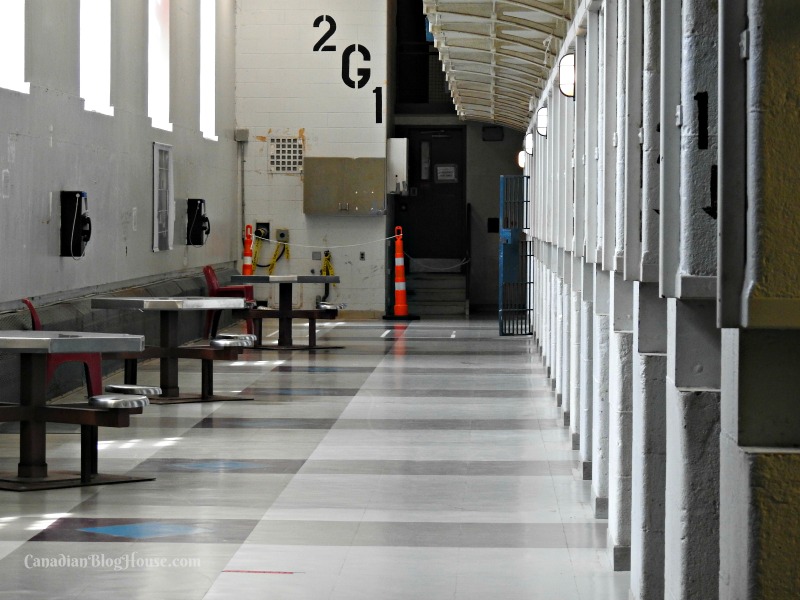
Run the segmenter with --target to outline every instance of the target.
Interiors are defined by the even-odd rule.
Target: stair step
[[[464,289],[466,285],[466,278],[462,275],[442,275],[419,274],[407,276],[407,285],[409,289]]]
[[[407,294],[409,302],[416,299],[426,301],[435,301],[454,302],[466,300],[466,294],[464,288],[418,288],[409,288]]]
[[[422,316],[443,315],[463,315],[466,311],[465,302],[413,302],[409,301],[409,313]]]
[[[466,313],[466,278],[464,274],[454,273],[416,272],[407,275],[408,304],[410,313],[427,316],[462,315]]]

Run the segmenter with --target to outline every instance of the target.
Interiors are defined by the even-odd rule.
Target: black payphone
[[[78,259],[84,255],[86,245],[91,237],[92,229],[91,220],[88,215],[88,205],[86,192],[80,191],[60,191],[61,209],[60,256]]]
[[[187,245],[200,246],[204,245],[210,233],[210,223],[205,213],[205,199],[187,199]]]

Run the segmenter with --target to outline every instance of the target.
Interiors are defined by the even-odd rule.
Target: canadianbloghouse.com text
[[[200,559],[196,557],[164,557],[140,555],[137,551],[114,556],[103,554],[90,554],[82,556],[75,556],[63,553],[50,556],[39,556],[32,554],[25,555],[23,561],[26,569],[99,569],[119,571],[135,569],[174,568],[195,568],[200,566]]]

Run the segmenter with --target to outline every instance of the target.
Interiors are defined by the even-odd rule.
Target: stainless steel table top
[[[231,278],[231,282],[238,284],[285,283],[340,283],[340,276],[300,275],[234,275]]]
[[[119,333],[105,333],[62,331],[1,330],[0,330],[0,351],[20,353],[84,353],[107,352],[137,352],[144,350],[144,336]]]
[[[240,309],[245,308],[245,300],[241,298],[219,297],[197,297],[187,296],[185,297],[98,297],[91,300],[92,308],[132,310],[172,310],[176,311],[185,310],[207,310]]]

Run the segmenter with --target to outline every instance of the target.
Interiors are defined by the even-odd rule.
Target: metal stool
[[[243,337],[229,338],[231,337],[219,337],[210,340],[209,345],[213,348],[236,348],[253,347],[255,343],[254,336],[247,335],[247,340]]]
[[[346,303],[332,303],[328,302],[318,301],[315,307],[319,309],[330,310],[341,310],[346,308]]]
[[[162,391],[160,387],[156,386],[151,386],[132,384],[109,384],[105,386],[105,392],[113,394],[134,395],[146,396],[148,397],[161,395]]]
[[[120,395],[112,394],[105,394],[90,397],[89,402],[90,406],[106,409],[139,408],[149,405],[149,399],[143,395],[124,394]]]
[[[248,341],[252,342],[254,345],[258,337],[254,334],[248,334],[226,333],[219,333],[215,339],[230,339]],[[250,347],[248,344],[244,347]]]
[[[98,427],[94,425],[81,425],[81,480],[88,483],[98,471]],[[148,397],[141,395],[122,395],[104,394],[90,397],[88,401],[90,406],[102,409],[118,409],[139,408],[149,405]]]

